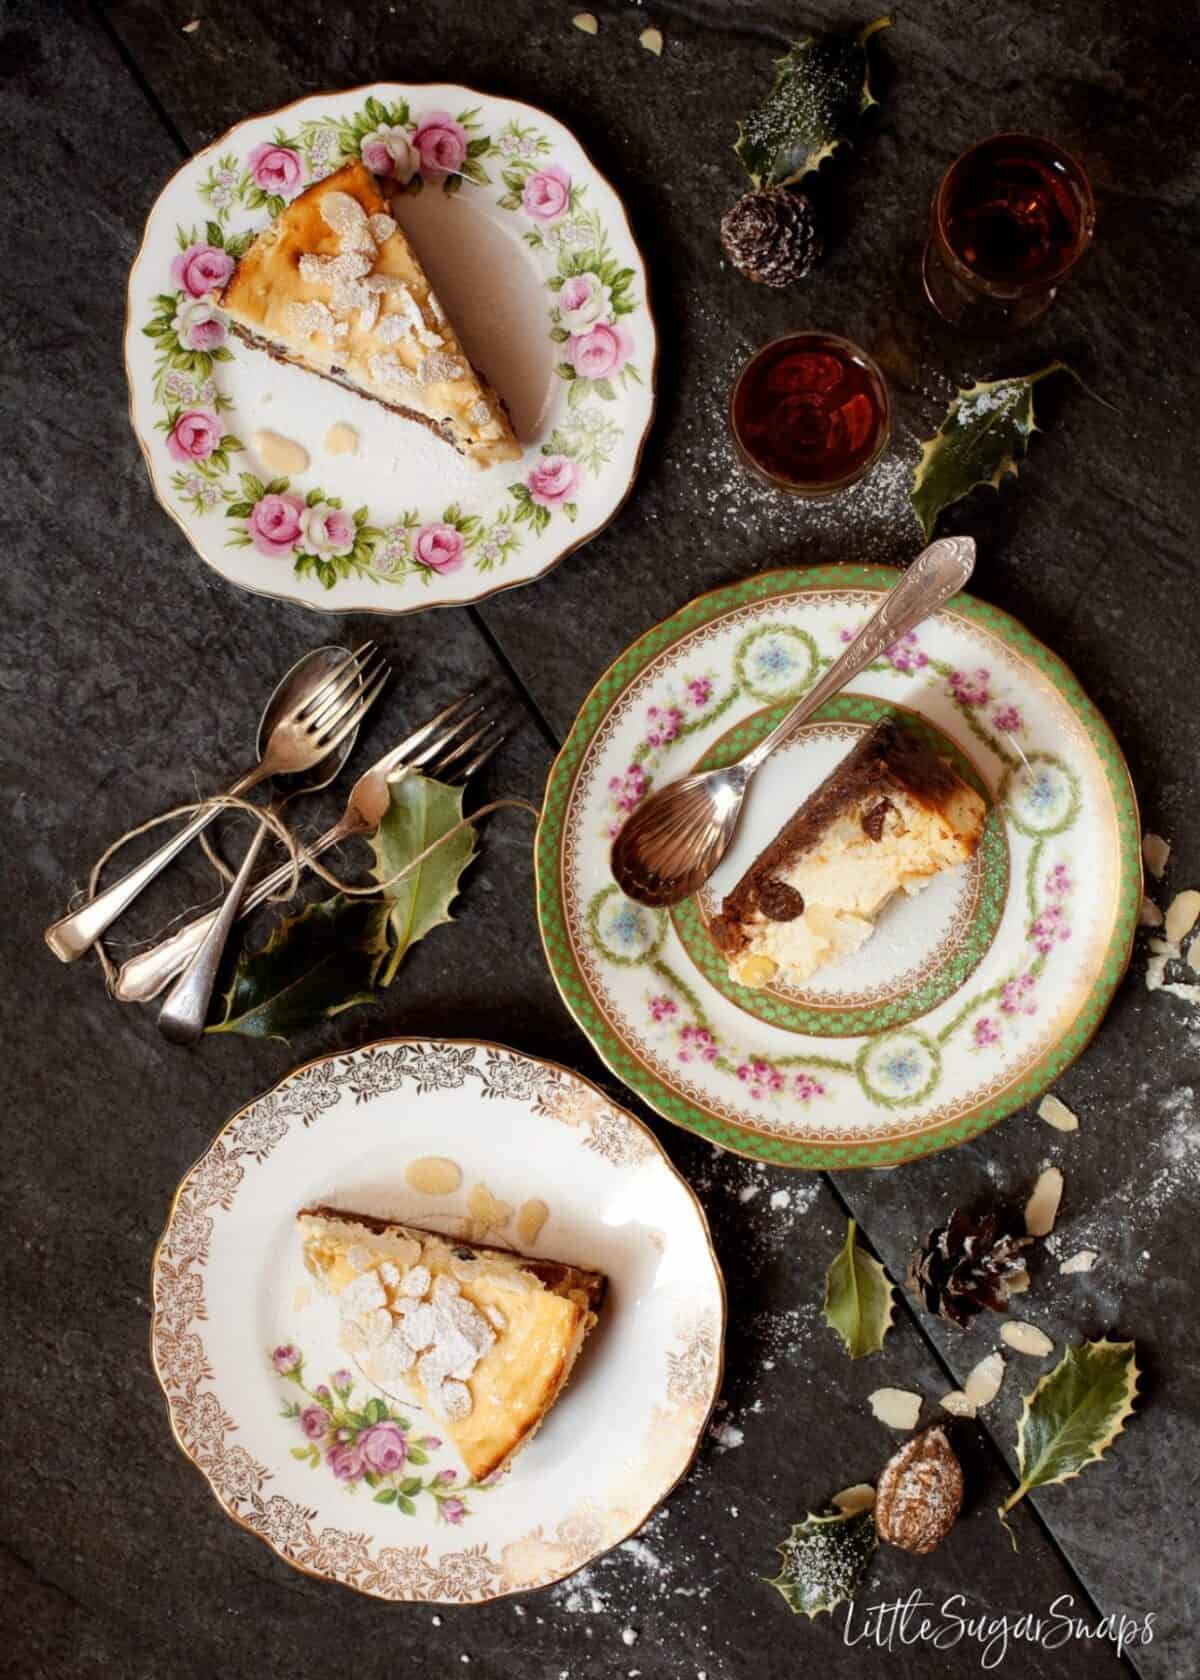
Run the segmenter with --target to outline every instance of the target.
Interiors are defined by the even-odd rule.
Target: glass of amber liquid
[[[1014,330],[1036,320],[1051,306],[1059,286],[1090,244],[1094,232],[1095,208],[1090,184],[1081,164],[1053,142],[1031,135],[1007,132],[984,141],[962,154],[943,176],[933,199],[930,234],[924,253],[923,278],[927,296],[940,315],[953,324],[994,331]]]
[[[865,353],[843,337],[815,332],[797,332],[770,342],[753,355],[739,373],[731,394],[729,415],[734,444],[744,464],[765,481],[796,496],[825,497],[855,482],[875,463],[887,442],[890,424],[888,393],[880,370]]]

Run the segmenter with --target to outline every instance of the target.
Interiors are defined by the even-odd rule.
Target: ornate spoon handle
[[[193,1044],[203,1031],[220,961],[260,849],[268,832],[268,825],[261,822],[224,900],[196,953],[167,997],[159,1016],[158,1025],[164,1036],[174,1043]]]
[[[199,948],[223,906],[218,907],[195,918],[152,947],[134,954],[122,965],[113,988],[113,995],[122,1002],[149,1002],[185,967]],[[248,891],[239,906],[238,916],[245,916],[290,880],[292,871],[290,863],[285,861]],[[354,832],[339,823],[304,848],[301,861],[317,857]]]
[[[975,542],[969,537],[952,537],[937,540],[919,555],[843,653],[762,742],[739,762],[747,780],[801,723],[915,626],[933,614],[968,582],[975,563]]]
[[[62,962],[72,962],[81,957],[174,857],[217,817],[219,806],[213,805],[203,810],[126,875],[75,911],[65,916],[45,930],[45,939],[51,950]],[[227,791],[229,797],[241,796],[263,780],[265,773],[260,765],[240,778]]]

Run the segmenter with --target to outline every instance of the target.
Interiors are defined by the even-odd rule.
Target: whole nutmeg
[[[942,1425],[933,1425],[911,1438],[887,1463],[878,1480],[875,1508],[876,1529],[880,1539],[903,1550],[923,1555],[935,1549],[951,1530],[960,1510],[963,1494],[962,1469]]]

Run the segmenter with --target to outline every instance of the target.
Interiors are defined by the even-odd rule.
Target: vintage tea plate
[[[152,1355],[177,1438],[228,1514],[301,1570],[387,1599],[477,1603],[559,1580],[636,1531],[692,1463],[720,1385],[725,1312],[724,1287],[703,1211],[650,1132],[590,1083],[565,1069],[485,1042],[398,1039],[312,1062],[234,1116],[180,1184],[153,1265]],[[602,1269],[610,1280],[608,1297],[566,1389],[534,1439],[493,1485],[475,1488],[431,1415],[366,1381],[338,1345],[336,1303],[316,1290],[302,1263],[295,1214],[302,1206],[325,1202],[457,1234],[465,1231],[466,1197],[477,1182],[514,1207],[535,1196],[549,1204],[549,1218],[530,1252]],[[304,1426],[323,1389],[362,1420],[403,1419],[409,1462],[372,1485],[339,1480]],[[463,1170],[463,1187],[451,1197],[423,1197],[405,1184],[406,1163],[429,1154],[453,1158]],[[506,1232],[488,1238],[517,1247]]]
[[[667,912],[626,901],[609,874],[610,840],[646,791],[694,768],[733,762],[761,737],[849,641],[899,575],[894,569],[844,565],[764,574],[701,597],[633,644],[593,688],[552,771],[537,840],[538,912],[547,956],[564,999],[608,1065],[662,1114],[729,1148],[783,1165],[819,1168],[894,1164],[967,1139],[1039,1095],[1087,1045],[1128,963],[1142,889],[1138,812],[1126,764],[1109,729],[1065,665],[1008,615],[964,595],[893,649],[821,712],[754,780],[735,844],[704,893]],[[987,796],[990,810],[977,859],[885,910],[873,939],[793,992],[734,985],[708,931],[721,899],[788,816],[873,721],[888,710],[900,714]]]
[[[652,414],[657,343],[643,262],[618,195],[567,129],[540,109],[454,85],[387,83],[310,97],[237,125],[178,170],[155,204],[130,275],[125,347],[132,422],[156,493],[203,559],[234,584],[322,609],[402,612],[474,600],[542,575],[611,520],[631,488]],[[478,471],[425,427],[238,342],[204,298],[248,243],[292,197],[354,156],[375,169],[470,355],[507,401],[524,453],[522,460]],[[308,450],[310,467],[290,480],[274,478],[252,443],[262,430],[280,433]],[[306,507],[284,526],[255,516],[267,495],[285,495]],[[337,421],[358,433],[357,455],[330,454],[324,440]],[[353,532],[326,514],[331,506],[353,515]]]

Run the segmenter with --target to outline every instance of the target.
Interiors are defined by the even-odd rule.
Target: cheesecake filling
[[[897,788],[872,793],[829,823],[819,838],[775,874],[774,880],[792,890],[790,895],[773,891],[764,895],[777,920],[757,906],[742,925],[744,944],[729,964],[731,978],[751,988],[776,983],[799,985],[825,964],[858,950],[871,936],[878,916],[897,893],[916,894],[937,874],[965,862],[973,852],[982,823],[983,801],[964,784],[942,807],[934,809]]]
[[[307,219],[290,221],[300,200],[258,242],[218,300],[246,341],[279,352],[288,360],[395,409],[434,424],[470,461],[481,467],[521,456],[498,396],[477,376],[411,248],[390,214],[371,212],[355,193],[331,185],[317,189]]]
[[[361,1215],[316,1208],[298,1213],[304,1264],[321,1291],[337,1300],[339,1346],[367,1378],[387,1393],[399,1386],[414,1405],[428,1409],[455,1444],[473,1478],[481,1479],[503,1466],[534,1433],[563,1388],[596,1315],[605,1287],[600,1274]]]

